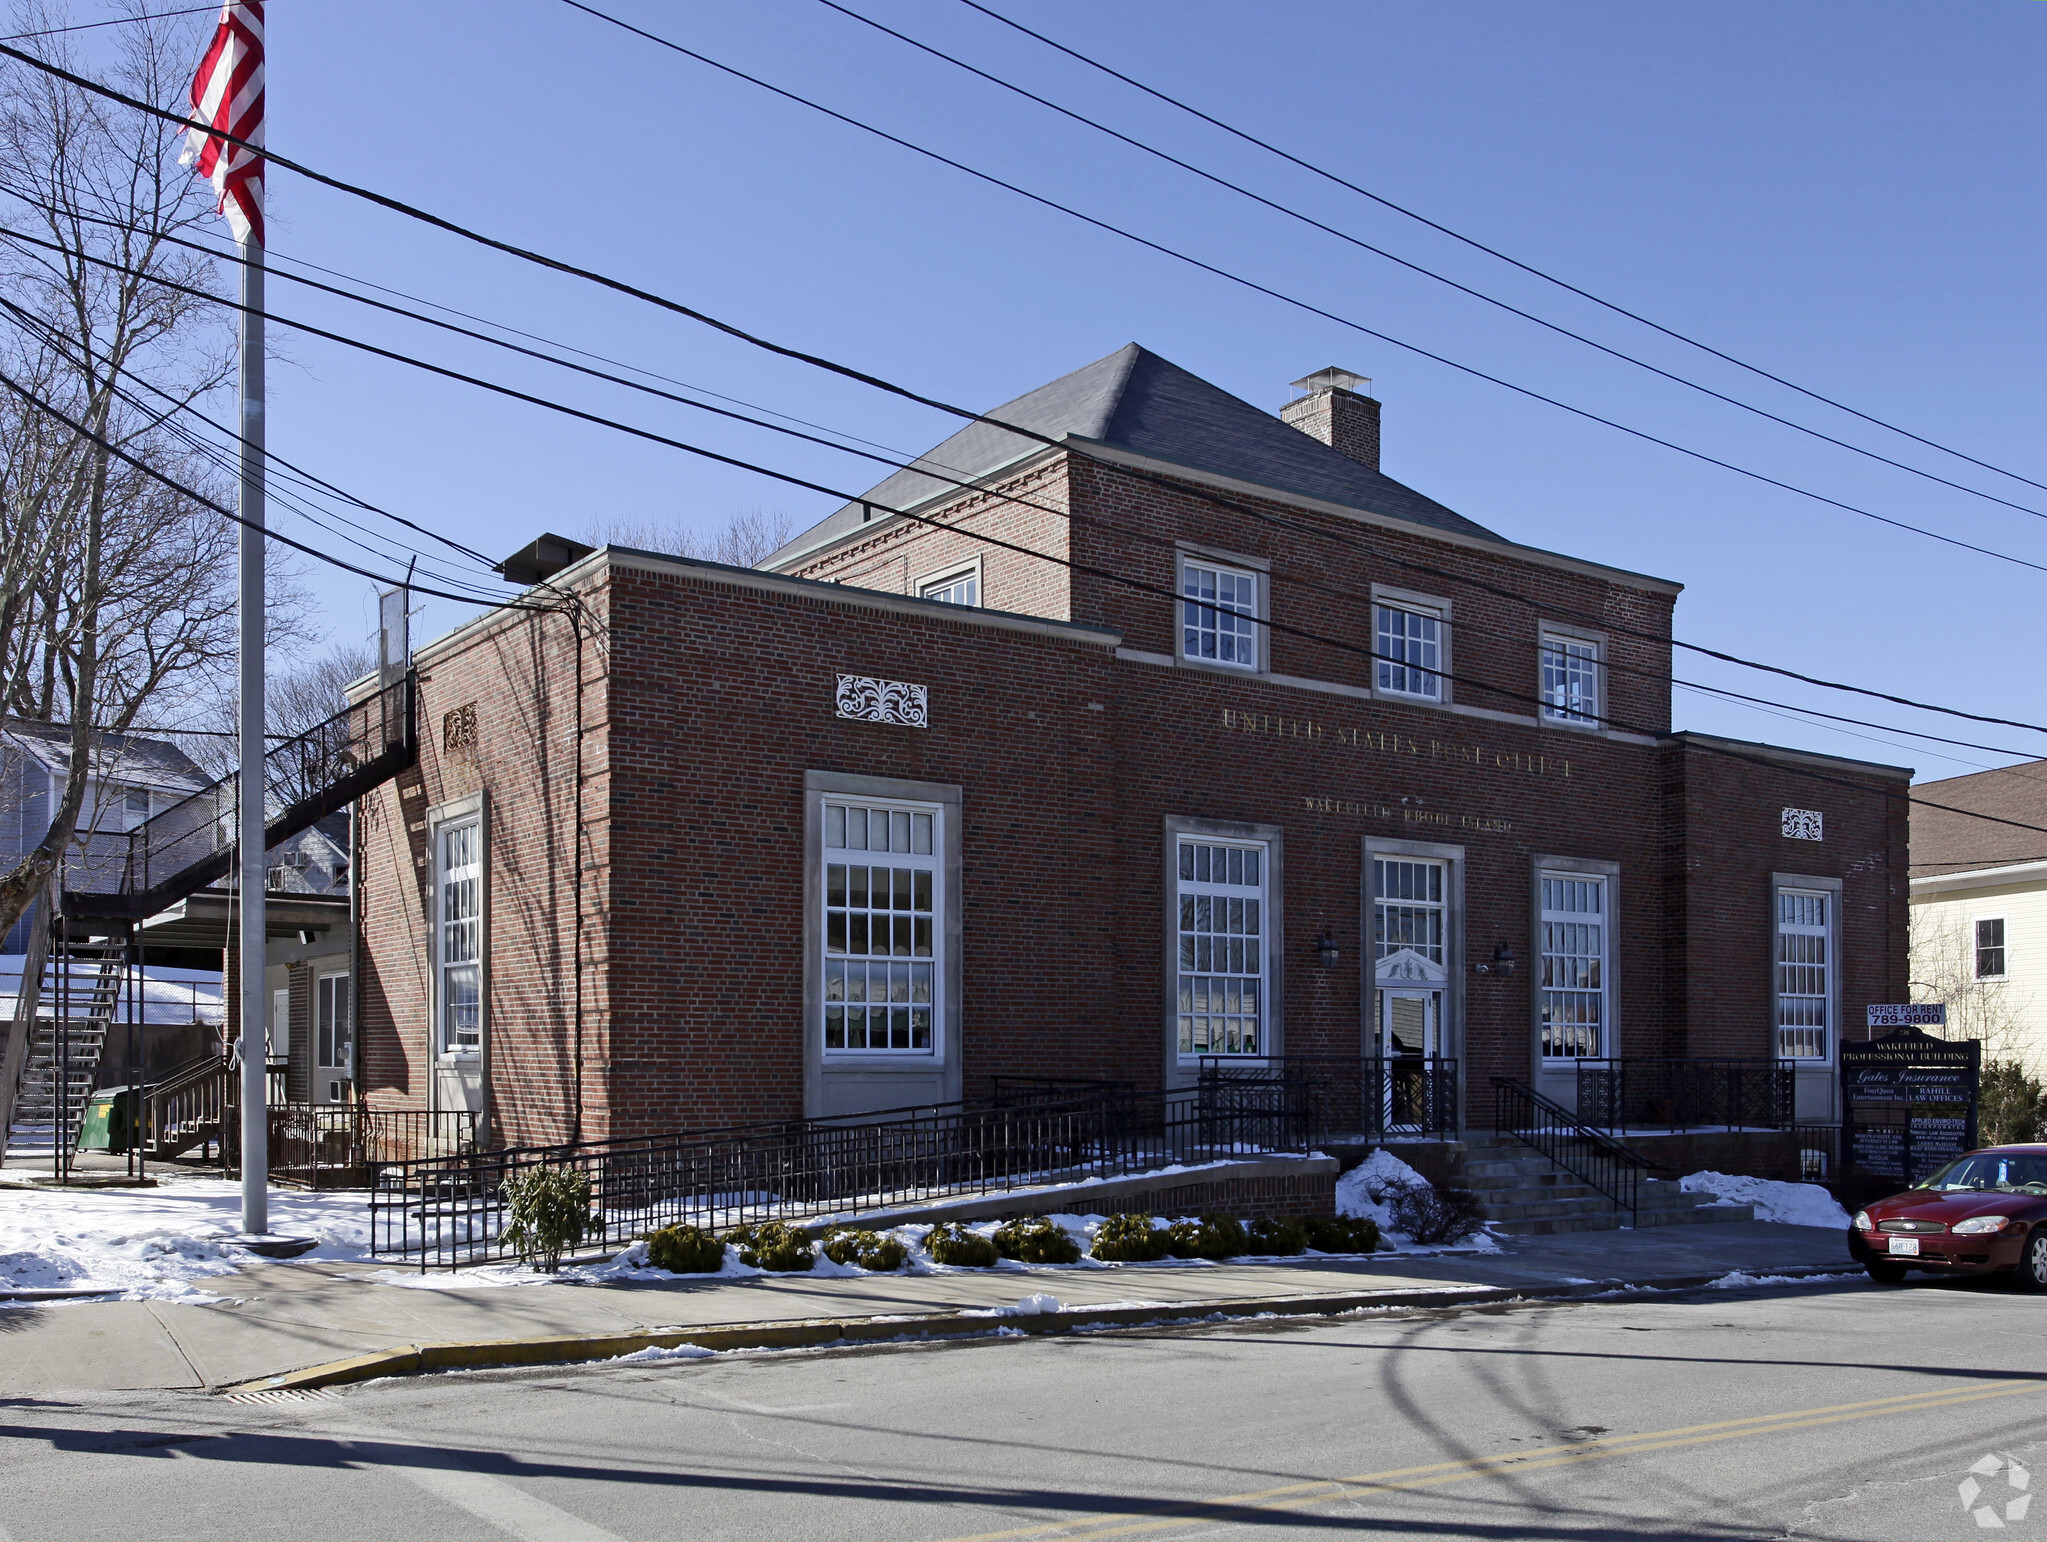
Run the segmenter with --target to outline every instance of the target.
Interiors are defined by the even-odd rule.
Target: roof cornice
[[[2047,879],[2047,859],[1910,879],[1909,886],[1912,893],[1934,894],[1959,889],[1991,888]]]
[[[1742,741],[1681,729],[1669,735],[1673,741],[1686,741],[1790,763],[1840,769],[1878,776],[1888,780],[1909,781],[1915,774],[1913,769],[1806,751],[1797,750],[1751,741]]]

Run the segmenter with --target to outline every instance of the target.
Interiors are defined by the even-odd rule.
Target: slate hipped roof
[[[987,416],[1061,440],[1104,445],[1177,466],[1459,534],[1498,541],[1500,536],[1134,343],[994,409]],[[866,500],[892,509],[914,508],[928,499],[960,490],[933,469],[961,479],[982,478],[1041,449],[1040,442],[976,421],[865,493]],[[863,524],[861,503],[847,504],[760,564],[775,568],[833,543]]]
[[[191,792],[207,785],[211,778],[172,742],[138,735],[107,733],[100,734],[102,764],[95,768],[96,774],[112,783]],[[69,775],[71,726],[10,717],[0,720],[0,732],[58,779]]]
[[[2034,862],[2047,858],[2047,836],[2021,825],[2047,825],[2047,761],[2037,761],[1916,785],[1914,789],[1933,803],[1993,816],[1984,820],[1915,802],[1909,810],[1911,874],[1916,879],[1935,878],[1948,873]]]

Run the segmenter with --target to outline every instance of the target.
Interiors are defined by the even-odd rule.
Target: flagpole
[[[265,619],[264,306],[264,249],[253,227],[241,240],[240,400],[239,577],[240,635],[238,829],[240,873],[239,993],[242,1059],[242,1230],[248,1234],[267,1234],[268,1135],[265,961],[267,952],[264,746],[266,741],[264,638]]]

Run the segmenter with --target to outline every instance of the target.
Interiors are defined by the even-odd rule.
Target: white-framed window
[[[1181,559],[1180,653],[1184,659],[1254,671],[1259,669],[1260,574],[1191,556]]]
[[[981,574],[977,564],[923,581],[919,586],[919,597],[970,607],[978,607],[981,603]]]
[[[1609,1019],[1607,978],[1611,941],[1608,880],[1595,874],[1544,871],[1540,875],[1539,951],[1540,1048],[1543,1059],[1570,1060],[1604,1057]]]
[[[944,970],[943,806],[827,796],[824,803],[824,881],[821,887],[823,1047],[827,1055],[933,1055],[938,1049]]]
[[[1411,605],[1380,602],[1375,605],[1375,674],[1377,690],[1428,701],[1443,700],[1443,617],[1440,611]]]
[[[1544,631],[1540,638],[1540,692],[1543,716],[1547,721],[1597,726],[1602,722],[1601,675],[1601,650],[1598,641],[1560,632]]]
[[[1777,891],[1775,983],[1778,1057],[1785,1059],[1823,1061],[1830,1057],[1831,1005],[1834,967],[1832,937],[1836,896],[1829,892],[1785,888]]]
[[[472,1057],[481,1053],[483,1005],[483,834],[481,812],[440,822],[435,833],[435,873],[433,941],[439,1011],[439,1054]]]
[[[2001,917],[1977,919],[1974,924],[1975,942],[1974,976],[1979,979],[2003,979],[2009,974],[2006,945],[2006,920]]]
[[[1268,848],[1265,842],[1230,841],[1197,835],[1181,835],[1177,847],[1178,1049],[1182,1056],[1224,1055],[1253,1056],[1269,1053],[1266,1038],[1269,959]]]
[[[345,973],[319,975],[315,983],[314,1020],[317,1067],[349,1071],[353,1065],[351,978]]]
[[[1404,950],[1413,953],[1440,971],[1446,967],[1447,905],[1446,886],[1446,862],[1397,856],[1375,856],[1373,860],[1373,941],[1375,971]]]

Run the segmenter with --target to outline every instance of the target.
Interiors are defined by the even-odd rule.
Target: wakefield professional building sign
[[[1869,1175],[1910,1185],[1976,1145],[1981,1042],[1951,1042],[1926,1033],[1917,1023],[1945,1026],[1943,1005],[1900,1004],[1868,1007],[1868,1021],[1871,1027],[1897,1025],[1880,1039],[1841,1042],[1840,1059],[1844,1113],[1843,1158],[1846,1165]]]

